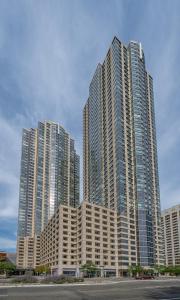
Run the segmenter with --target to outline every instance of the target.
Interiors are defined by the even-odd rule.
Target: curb
[[[89,286],[98,285],[100,286],[117,284],[128,283],[137,282],[135,283],[144,282],[165,282],[180,281],[180,277],[179,279],[167,279],[143,280],[129,280],[117,281],[111,282],[113,281],[98,283],[94,283],[96,282],[90,283],[79,283],[69,284],[71,283],[63,284],[34,284],[30,285],[26,284],[18,285],[10,285],[0,286],[0,289],[15,288],[22,288],[37,287],[58,287],[80,286]]]

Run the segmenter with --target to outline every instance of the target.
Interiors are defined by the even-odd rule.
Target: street
[[[48,286],[26,287],[0,287],[0,299],[15,300],[149,300],[153,299],[162,300],[180,300],[180,280],[162,280],[164,281],[157,280],[151,281],[130,281],[99,285],[85,285],[53,286]]]

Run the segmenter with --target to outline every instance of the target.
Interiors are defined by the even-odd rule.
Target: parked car
[[[154,279],[156,278],[152,275],[142,275],[134,277],[138,280],[143,280]]]

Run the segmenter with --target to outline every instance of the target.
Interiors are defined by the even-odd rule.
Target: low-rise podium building
[[[129,264],[135,265],[137,262],[137,256],[135,244],[135,229],[130,228],[130,224],[127,223],[126,219],[122,219],[115,211],[101,206],[84,201],[77,209],[69,206],[60,205],[57,211],[41,234],[40,239],[40,265],[45,265],[51,268],[52,274],[61,274],[79,276],[81,271],[81,266],[87,263],[94,263],[97,267],[101,276],[119,276],[127,274]],[[126,239],[126,232],[131,230],[131,240]],[[135,225],[132,223],[131,227]]]
[[[93,262],[99,269],[99,270],[107,275],[118,275],[118,252],[117,229],[117,214],[112,210],[96,205],[84,201],[78,208],[74,208],[61,205],[40,236],[40,264],[49,266],[53,274],[80,275],[80,269],[83,264]]]
[[[165,263],[168,266],[176,265],[180,265],[180,205],[176,205],[168,209],[166,209],[162,212],[161,217],[162,228],[163,234],[163,243],[164,247]]]

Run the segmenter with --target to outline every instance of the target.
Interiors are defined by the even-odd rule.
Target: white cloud
[[[140,16],[138,12],[138,6],[128,4],[128,14],[124,15],[124,1],[103,2],[96,4],[96,10],[80,1],[72,1],[71,6],[67,5],[67,1],[54,1],[53,6],[51,1],[37,1],[22,2],[18,6],[15,0],[10,9],[4,1],[4,9],[0,9],[0,42],[1,56],[5,56],[10,64],[10,72],[18,92],[13,90],[9,103],[8,111],[12,103],[17,100],[17,104],[10,117],[0,116],[0,183],[9,186],[9,193],[0,198],[0,216],[11,217],[17,216],[20,161],[21,131],[23,127],[36,127],[38,120],[50,119],[58,122],[64,126],[75,139],[78,151],[81,156],[81,176],[82,174],[82,109],[87,98],[89,84],[97,63],[103,60],[113,36],[117,34],[120,39],[128,37],[142,41],[147,63],[154,79],[156,112],[159,137],[158,141],[161,173],[165,172],[166,162],[170,157],[170,153],[177,145],[179,138],[179,120],[169,112],[174,99],[174,92],[179,84],[176,65],[178,61],[179,51],[177,44],[179,40],[179,22],[178,9],[174,9],[171,3],[165,5],[159,0],[154,11],[152,0],[146,3],[144,13]],[[166,189],[169,179],[163,176],[161,192],[162,206],[171,204],[171,201],[177,201],[179,190],[172,184]],[[12,87],[8,85],[5,87],[8,93]],[[130,18],[131,8],[136,13]],[[135,22],[136,26],[132,26],[132,18]],[[178,175],[170,173],[171,178]],[[175,198],[168,202],[168,198]],[[170,7],[173,8],[169,15]]]
[[[180,24],[178,2],[166,1],[157,1],[155,11],[153,1],[148,1],[144,9],[144,13],[135,30],[135,34],[143,42],[143,46],[145,50],[146,63],[150,72],[154,80],[155,108],[157,131],[157,138],[159,162],[161,199],[162,208],[166,208],[178,203],[180,203],[180,191],[178,182],[180,181],[179,174],[179,157],[177,157],[177,150],[180,145],[180,124],[178,112],[180,108],[179,101],[179,92],[178,88],[180,84],[179,69],[179,52],[180,48],[179,37],[179,28]]]
[[[0,216],[12,217],[17,215],[20,159],[21,127],[36,127],[39,120],[51,119],[58,122],[66,128],[74,139],[78,154],[81,154],[81,182],[82,180],[82,110],[88,94],[88,88],[92,73],[93,73],[98,62],[102,60],[107,50],[106,43],[110,43],[117,28],[116,21],[112,22],[110,21],[105,31],[104,29],[108,21],[103,18],[97,20],[95,15],[90,15],[89,11],[86,6],[79,3],[72,3],[73,11],[71,11],[65,2],[58,2],[54,5],[40,1],[39,3],[27,2],[19,6],[13,6],[14,15],[12,15],[5,5],[4,10],[7,10],[7,18],[3,15],[1,16],[3,45],[8,46],[4,55],[7,57],[7,61],[11,63],[11,75],[18,91],[14,98],[10,98],[9,101],[17,101],[17,111],[12,115],[11,122],[6,119],[1,117],[0,122],[0,127],[5,128],[0,133],[0,137],[3,145],[0,151],[0,178],[1,182],[9,185],[9,194],[4,198],[0,199]],[[10,43],[12,33],[8,28],[9,19],[13,23],[22,9],[24,17],[18,21],[23,22],[22,37],[23,42],[18,43],[19,35],[14,40],[15,44]],[[122,13],[122,5],[116,0],[114,4],[117,9],[115,9],[116,18],[120,25]],[[12,88],[8,83],[4,88],[7,92]],[[97,22],[99,30],[97,32]],[[81,185],[81,195],[82,193],[82,183]]]
[[[0,201],[0,217],[17,217],[18,197],[19,177],[19,173],[20,165],[19,167],[20,147],[21,142],[20,134],[21,130],[19,129],[19,125],[13,125],[2,117],[0,115],[0,125],[1,131],[0,138],[1,136],[0,159],[0,185],[2,190],[0,196],[1,194]],[[4,185],[5,191],[3,188]]]
[[[159,138],[159,154],[162,160],[169,156],[172,150],[176,148],[180,142],[180,123],[179,119],[177,120],[176,120],[171,124],[169,124],[168,128],[165,130],[164,131]]]
[[[170,207],[175,205],[180,204],[180,187],[175,185],[172,183],[167,184],[166,182],[166,184],[162,184],[161,189],[161,198],[163,198],[162,205],[162,209],[170,208]]]
[[[16,240],[14,240],[7,238],[1,238],[0,236],[0,249],[12,249],[16,248]]]

